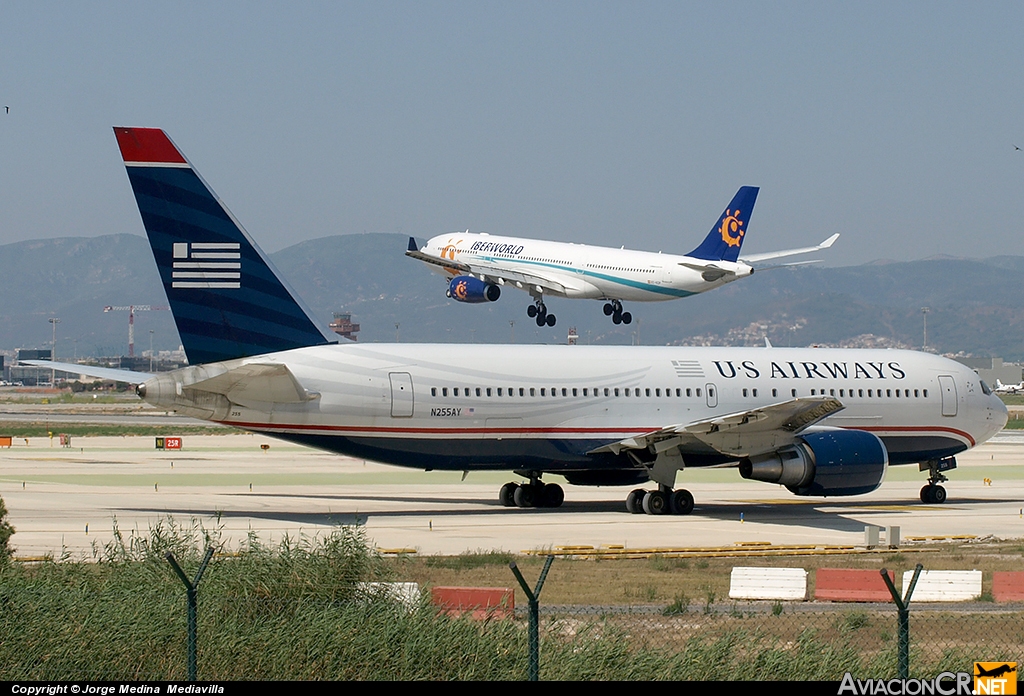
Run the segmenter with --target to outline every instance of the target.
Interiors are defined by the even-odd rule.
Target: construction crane
[[[120,311],[129,311],[128,328],[128,357],[134,357],[134,318],[135,312],[159,310],[170,310],[170,306],[138,305],[131,305],[127,306],[105,306],[103,312]]]

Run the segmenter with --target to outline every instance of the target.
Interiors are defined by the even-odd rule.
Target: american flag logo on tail
[[[201,242],[173,243],[172,288],[231,289],[241,288],[240,243]]]

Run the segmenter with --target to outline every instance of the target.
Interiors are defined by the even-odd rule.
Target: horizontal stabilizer
[[[302,403],[316,398],[317,394],[309,392],[303,388],[286,365],[277,363],[246,363],[209,376],[195,375],[199,378],[187,385],[191,389],[225,395],[232,403],[245,405],[253,402],[268,403]],[[214,366],[202,366],[206,374],[219,370]]]
[[[23,360],[22,363],[38,367],[42,367],[72,374],[82,374],[99,379],[110,380],[132,384],[140,384],[153,377],[153,374],[133,371],[100,367],[88,365],[38,360]]]

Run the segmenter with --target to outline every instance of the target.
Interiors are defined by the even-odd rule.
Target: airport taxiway
[[[692,491],[698,504],[693,514],[685,517],[630,515],[623,506],[628,487],[565,487],[566,502],[559,510],[503,508],[496,499],[499,486],[517,477],[503,472],[472,473],[412,471],[324,453],[254,434],[185,436],[182,451],[155,450],[153,437],[73,438],[73,448],[61,447],[58,439],[34,438],[0,450],[0,492],[17,532],[12,539],[18,556],[90,557],[112,539],[114,520],[122,533],[147,529],[171,516],[181,526],[196,524],[219,529],[226,548],[237,547],[251,531],[271,544],[285,536],[325,534],[335,525],[358,524],[380,549],[409,548],[428,554],[500,549],[518,551],[569,545],[623,545],[634,548],[729,545],[741,541],[767,541],[778,544],[861,544],[865,524],[900,526],[904,538],[917,535],[971,535],[1009,538],[1024,537],[1024,435],[1006,431],[989,442],[958,457],[960,468],[951,472],[946,505],[923,505],[917,497],[926,476],[914,467],[892,467],[879,491],[851,498],[798,498],[779,486],[741,480],[735,469],[685,471],[676,482]]]

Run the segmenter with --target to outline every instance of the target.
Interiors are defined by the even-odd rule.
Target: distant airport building
[[[26,360],[51,360],[51,349],[17,349],[16,359],[17,363]]]
[[[997,380],[1003,384],[1019,384],[1022,380],[1022,368],[1020,364],[1012,363],[1004,363],[1003,359],[998,357],[990,358],[954,358],[959,362],[973,369],[988,384],[994,386]]]
[[[52,377],[58,380],[78,377],[59,371],[55,372],[49,368],[25,365],[19,364],[24,360],[51,360],[51,349],[18,349],[16,355],[16,364],[4,371],[8,374],[7,380],[17,385],[32,386],[49,385]]]

